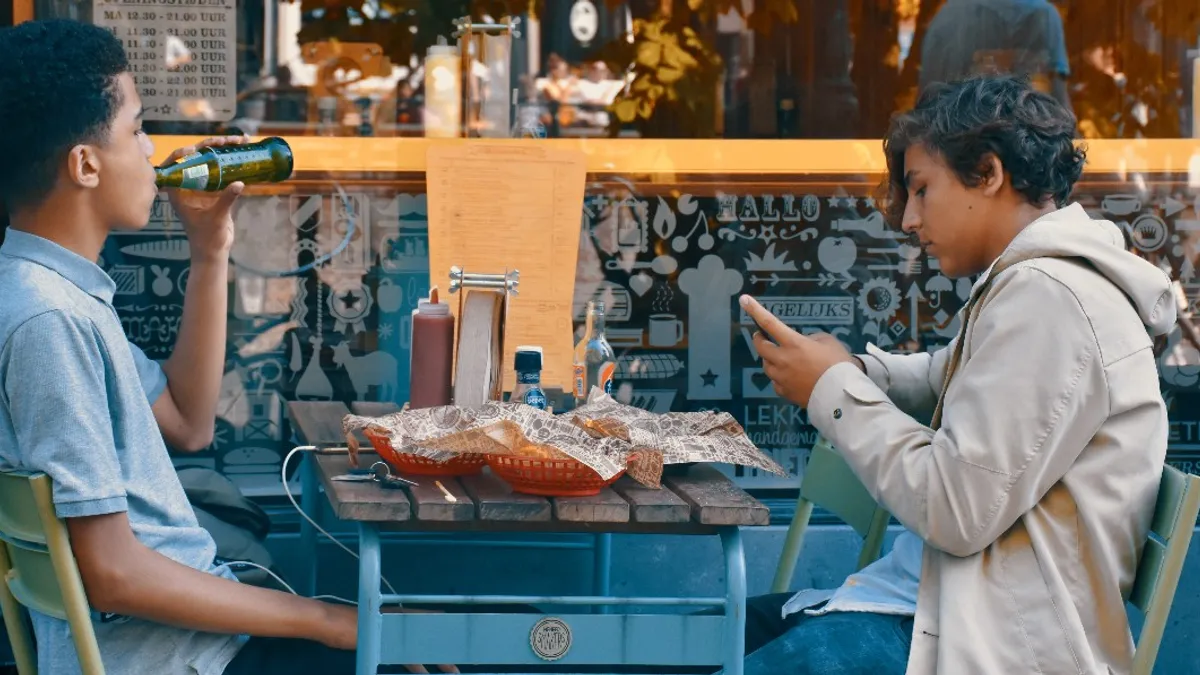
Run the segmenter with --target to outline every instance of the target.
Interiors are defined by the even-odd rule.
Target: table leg
[[[594,550],[594,596],[610,596],[611,570],[611,544],[612,536],[609,532],[595,535]],[[599,613],[610,613],[611,607],[604,604],[598,608]]]
[[[310,597],[316,595],[316,587],[318,563],[318,556],[316,546],[316,530],[307,519],[301,518],[300,527],[300,555],[309,557],[307,562],[301,564],[301,578],[298,584],[300,594]],[[315,521],[319,513],[319,489],[317,473],[318,469],[315,454],[310,452],[301,452],[301,507],[304,513]]]
[[[380,540],[378,528],[372,523],[360,521],[358,615],[358,641],[356,661],[356,675],[376,675],[381,657],[381,634],[382,626],[381,603],[382,598],[381,583],[381,559]]]
[[[721,530],[720,535],[725,555],[726,575],[726,604],[725,608],[728,651],[725,661],[723,675],[742,675],[745,655],[745,640],[747,585],[744,552],[740,530],[736,527],[729,527]]]

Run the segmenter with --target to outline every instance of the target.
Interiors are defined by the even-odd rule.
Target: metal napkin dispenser
[[[510,296],[518,294],[519,270],[508,270],[503,274],[472,273],[454,265],[450,271],[449,293],[459,295],[453,398],[456,406],[464,408],[478,407],[489,401],[502,401],[505,327],[507,319]]]

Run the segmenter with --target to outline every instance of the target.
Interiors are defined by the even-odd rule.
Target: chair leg
[[[5,545],[0,542],[0,613],[3,617],[16,664],[18,675],[38,675],[36,651],[25,611],[19,604],[9,590],[7,583],[7,576],[11,566]]]
[[[797,501],[797,510],[789,526],[779,564],[771,588],[771,593],[779,593],[786,592],[790,587],[806,531],[814,506],[812,502],[800,497]]]
[[[33,491],[51,560],[62,595],[63,605],[83,675],[104,675],[105,671],[91,620],[91,612],[86,593],[69,540],[68,532],[64,523],[57,519],[53,505],[49,478],[43,476],[32,483]]]
[[[877,507],[870,527],[865,538],[857,564],[856,571],[860,571],[866,566],[879,559],[891,514],[882,507]]]

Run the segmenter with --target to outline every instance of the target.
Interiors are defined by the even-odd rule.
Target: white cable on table
[[[299,452],[314,452],[320,450],[315,446],[308,445],[294,447],[284,459],[281,469],[281,479],[286,496],[300,515],[318,531],[356,559],[360,558],[357,553],[339,541],[314,521],[299,505],[290,491],[288,484],[286,473],[289,462],[294,455]],[[397,594],[395,590],[385,577],[381,576],[382,582],[391,594]],[[312,554],[317,555],[315,550]]]

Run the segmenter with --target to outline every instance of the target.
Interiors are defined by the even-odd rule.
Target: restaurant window
[[[516,97],[513,108],[532,107],[550,135],[655,138],[878,138],[893,111],[910,106],[920,85],[931,80],[989,71],[1020,71],[1074,108],[1083,138],[1192,138],[1197,104],[1195,66],[1200,39],[1200,10],[1188,0],[639,0],[466,0],[386,2],[375,0],[288,1],[172,0],[133,3],[103,0],[35,0],[35,15],[79,18],[119,30],[136,62],[178,59],[194,51],[197,81],[188,86],[186,68],[174,85],[149,65],[141,79],[154,100],[171,100],[177,110],[156,115],[160,133],[206,133],[230,126],[269,133],[349,135],[423,135],[424,65],[430,48],[442,37],[453,43],[454,20],[468,15],[487,22],[513,16],[518,22],[503,78],[489,72],[486,86]],[[334,124],[328,124],[330,97],[337,100]]]
[[[454,134],[574,143],[594,157],[583,211],[574,318],[578,329],[589,297],[607,300],[609,339],[619,355],[614,392],[630,403],[658,412],[708,409],[730,411],[758,444],[794,473],[788,480],[728,468],[746,487],[793,487],[815,433],[802,410],[775,397],[749,338],[753,328],[735,304],[739,292],[764,297],[799,331],[828,331],[859,351],[869,341],[889,350],[939,349],[951,339],[972,280],[950,279],[906,237],[885,227],[877,199],[883,166],[879,140],[893,111],[908,108],[926,82],[981,72],[1018,72],[1074,110],[1093,163],[1073,196],[1091,213],[1124,227],[1132,250],[1171,272],[1188,316],[1200,291],[1195,267],[1200,249],[1200,7],[1190,0],[323,0],[34,0],[36,17],[70,17],[107,26],[127,44],[148,108],[147,125],[164,155],[175,137],[236,131],[289,138],[300,149],[293,181],[249,191],[240,201],[233,273],[226,388],[214,448],[176,461],[217,467],[247,489],[270,490],[289,440],[284,406],[288,400],[407,400],[409,315],[430,284],[422,138],[446,132],[445,113],[431,103],[427,67],[440,42],[455,48],[455,19],[517,23],[510,43],[468,49],[469,62],[452,68],[477,98],[451,127]],[[153,357],[165,358],[173,342],[187,276],[187,245],[165,199],[145,232],[113,234],[100,262],[118,283],[118,306],[130,338]],[[1200,462],[1200,345],[1184,325],[1169,338],[1159,366],[1172,417],[1171,462],[1190,471]]]

